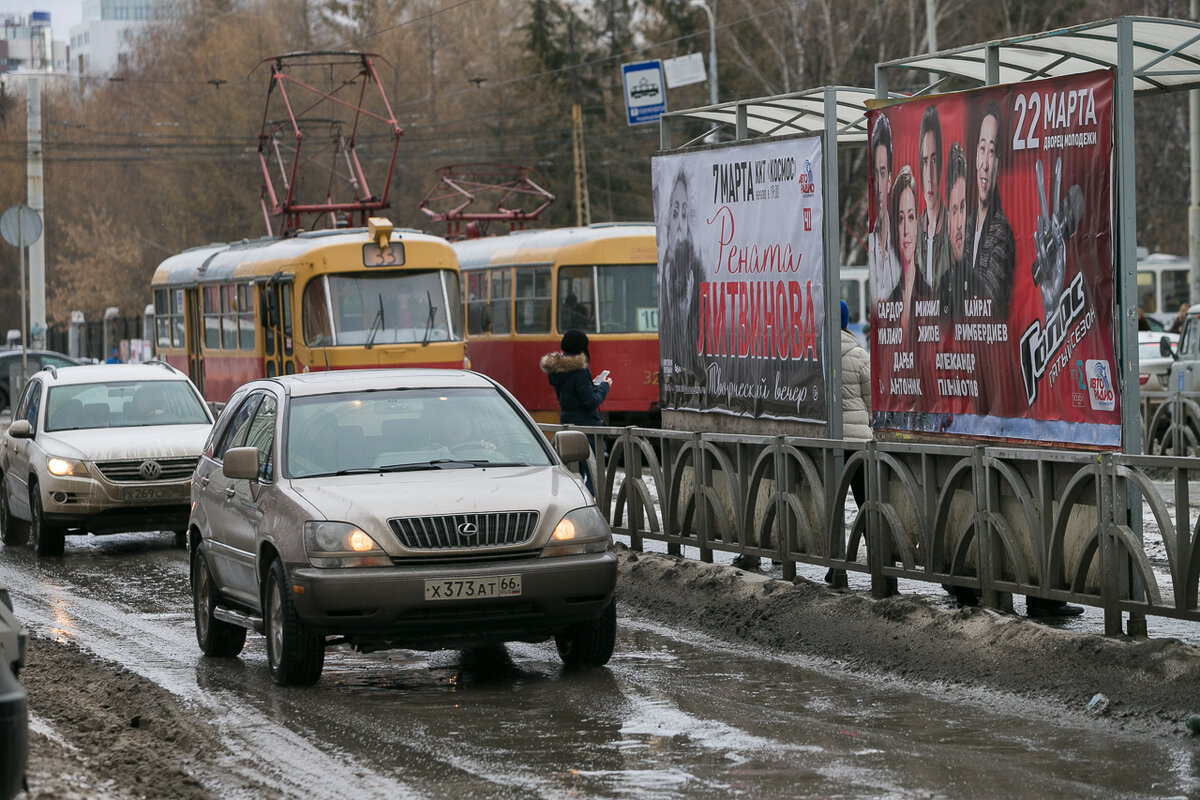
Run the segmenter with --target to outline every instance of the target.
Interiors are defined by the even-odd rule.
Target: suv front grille
[[[464,548],[495,547],[524,544],[531,540],[537,528],[539,513],[534,511],[521,511],[400,518],[389,519],[389,525],[404,547],[413,550],[438,550]],[[464,533],[471,525],[475,526],[475,533]]]
[[[199,461],[199,457],[183,457],[181,458],[112,460],[108,461],[96,462],[97,467],[105,479],[115,483],[132,482],[141,482],[145,480],[140,473],[141,465],[147,461],[156,461],[161,468],[161,477],[157,478],[158,481],[176,481],[189,478],[194,472]]]

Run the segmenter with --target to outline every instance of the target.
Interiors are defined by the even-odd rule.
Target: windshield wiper
[[[427,320],[427,324],[422,343],[423,347],[428,345],[433,328],[437,307],[433,306],[431,293],[427,289],[427,303],[429,307],[429,312]]]
[[[384,310],[381,292],[378,296],[379,302],[379,309],[372,323],[368,338],[365,344],[365,349],[371,349],[376,335],[378,331],[383,329],[384,325]]]
[[[394,464],[375,467],[359,467],[345,468],[332,473],[337,476],[346,475],[412,471],[427,470],[436,468],[432,462],[426,461],[420,462],[412,462],[400,464]]]

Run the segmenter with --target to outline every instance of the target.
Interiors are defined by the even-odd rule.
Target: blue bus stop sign
[[[628,124],[632,125],[656,122],[666,109],[665,85],[661,60],[651,60],[621,65]]]

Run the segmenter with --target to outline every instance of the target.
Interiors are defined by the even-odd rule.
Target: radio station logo
[[[815,179],[810,159],[805,159],[799,179],[799,185],[803,195],[806,197],[811,197],[815,195],[816,191]]]

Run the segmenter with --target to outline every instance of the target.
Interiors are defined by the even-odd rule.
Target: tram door
[[[260,302],[260,317],[263,329],[263,340],[264,376],[271,377],[295,372],[292,323],[292,277],[277,274],[261,287]]]
[[[202,322],[200,302],[200,290],[197,286],[184,290],[185,300],[185,314],[187,329],[186,333],[190,378],[203,397],[204,395],[204,369],[202,351],[203,339]]]

